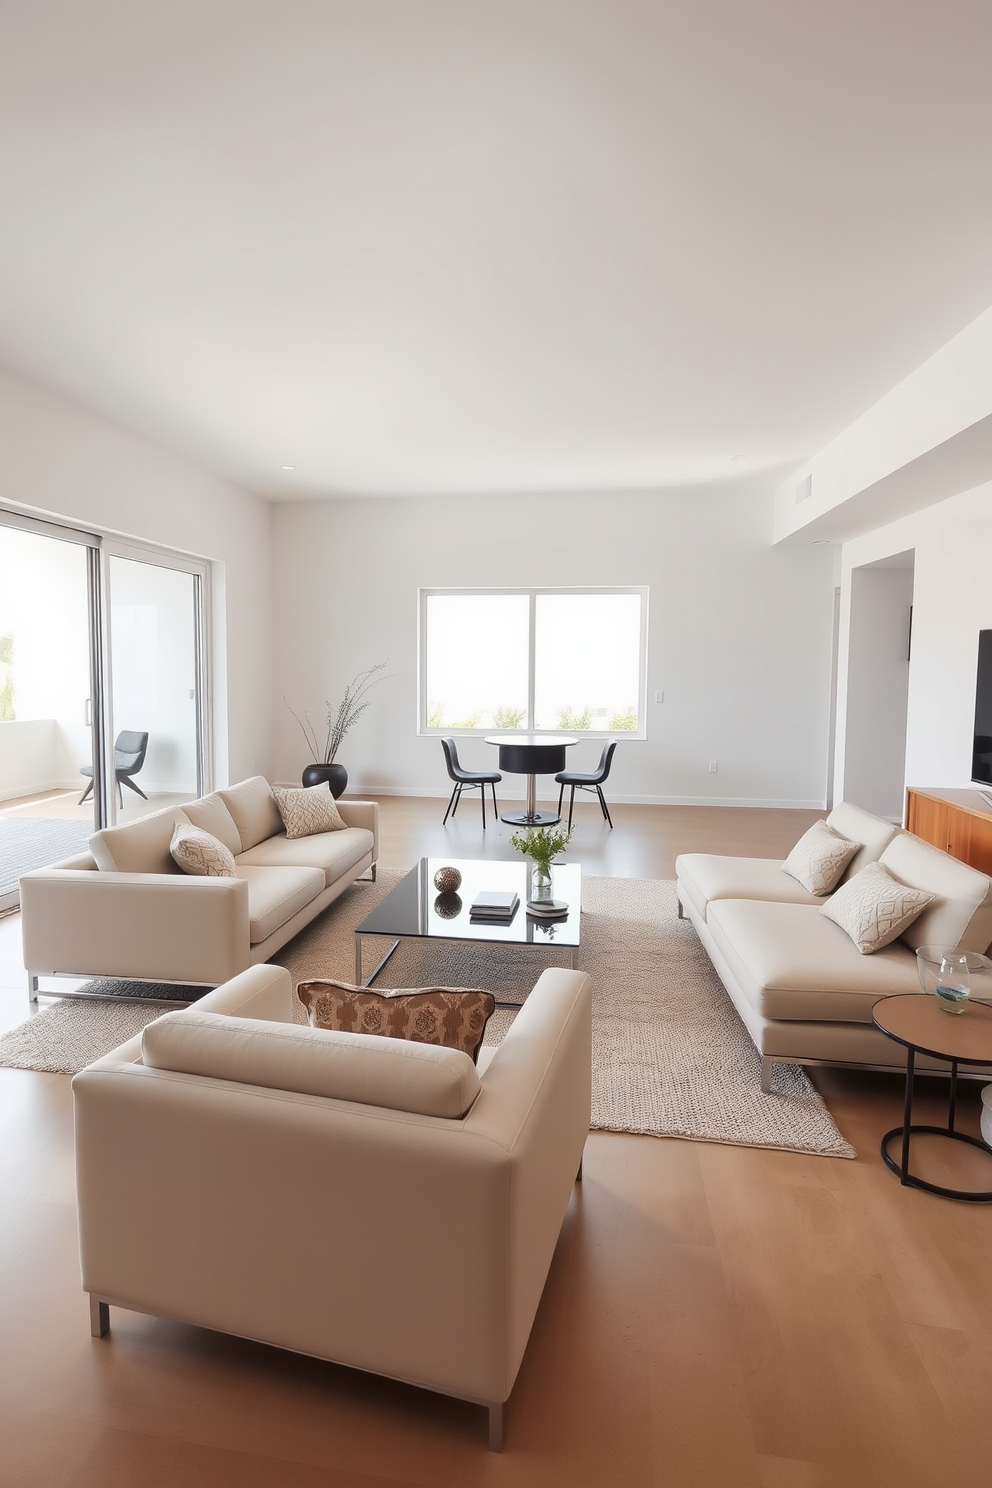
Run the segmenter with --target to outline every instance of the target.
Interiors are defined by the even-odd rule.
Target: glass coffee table
[[[553,867],[552,897],[569,903],[568,917],[545,922],[527,913],[530,882],[530,865],[524,861],[464,860],[445,858],[423,858],[355,930],[355,983],[370,987],[399,945],[410,938],[454,942],[477,942],[492,945],[545,947],[570,951],[570,964],[574,970],[580,945],[581,865],[573,863]],[[521,900],[513,919],[508,924],[471,922],[470,907],[480,891],[515,891]],[[362,941],[366,937],[393,941],[367,978],[363,980]],[[463,880],[456,894],[439,894],[433,882],[437,870],[445,865],[459,869]]]

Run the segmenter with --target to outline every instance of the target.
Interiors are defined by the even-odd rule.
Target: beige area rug
[[[578,963],[593,979],[593,1128],[851,1158],[855,1151],[840,1135],[820,1097],[799,1065],[775,1065],[775,1094],[760,1092],[760,1059],[688,921],[678,920],[673,881],[591,878],[583,880],[582,944]],[[50,1007],[0,1040],[0,1065],[72,1073],[140,1030],[159,1013],[155,1008],[115,1003],[63,1002]],[[506,1001],[522,1001],[545,966],[568,963],[567,953],[465,944],[405,942],[376,981],[377,990],[431,984],[484,986]],[[395,871],[355,885],[276,957],[298,981],[323,974],[350,981],[354,975],[354,928],[403,876]],[[500,1043],[516,1013],[501,1007],[490,1021],[485,1042]],[[366,968],[374,963],[375,943],[366,941]]]

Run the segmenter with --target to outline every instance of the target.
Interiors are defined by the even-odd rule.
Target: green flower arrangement
[[[564,850],[571,836],[571,831],[566,829],[555,830],[543,828],[529,828],[522,832],[514,833],[510,839],[511,846],[535,863],[542,878],[550,878],[552,861]]]

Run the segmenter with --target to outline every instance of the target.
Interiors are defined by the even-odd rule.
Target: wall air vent
[[[795,504],[798,505],[810,498],[812,491],[812,473],[810,473],[800,482],[795,486]]]

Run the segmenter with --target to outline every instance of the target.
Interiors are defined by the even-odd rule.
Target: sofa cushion
[[[89,840],[89,850],[100,871],[134,873],[177,874],[181,871],[170,855],[170,845],[176,823],[189,821],[183,810],[172,808],[140,817],[123,825],[99,830]]]
[[[237,857],[237,866],[306,866],[320,869],[324,873],[326,885],[330,885],[371,852],[374,846],[373,833],[363,828],[345,828],[340,831],[291,840],[282,832]]]
[[[207,831],[221,842],[236,856],[242,851],[240,834],[234,820],[219,793],[215,792],[207,796],[183,804],[182,808],[189,821],[195,826]]]
[[[707,918],[707,906],[711,901],[726,899],[753,899],[809,905],[820,905],[823,899],[809,893],[793,878],[782,872],[782,860],[729,857],[713,854],[691,853],[680,855],[676,861],[676,873],[679,882],[702,918]]]
[[[844,931],[821,914],[818,906],[766,902],[721,900],[711,905],[707,923],[715,943],[741,990],[758,1013],[769,1019],[871,1023],[871,1009],[878,999],[889,994],[920,992],[914,953],[898,940],[871,956],[862,956]]]
[[[235,858],[224,844],[208,832],[187,822],[179,822],[175,827],[170,845],[170,854],[183,872],[192,876],[223,877],[236,877]]]
[[[302,866],[293,867],[247,866],[240,860],[237,864],[237,877],[248,882],[249,910],[249,938],[252,945],[260,944],[322,892],[325,887],[325,877],[320,869]]]
[[[283,830],[283,823],[267,780],[259,775],[218,792],[236,824],[240,840],[240,851],[246,851],[265,839]]]
[[[883,851],[880,861],[902,883],[934,893],[938,897],[901,936],[913,950],[924,944],[984,952],[992,941],[992,879],[909,833],[902,832]]]
[[[849,840],[830,828],[824,820],[813,824],[799,840],[783,864],[783,872],[795,879],[811,894],[820,895],[831,893],[839,882],[848,864],[861,847],[860,843]]]
[[[896,940],[918,917],[934,897],[932,893],[903,884],[880,863],[870,863],[846,883],[821,907],[820,913],[842,928],[862,955],[873,954]]]
[[[305,838],[312,835],[345,829],[345,824],[339,812],[327,781],[308,787],[273,787],[273,796],[285,827],[287,837],[291,840]]]
[[[481,990],[440,987],[396,990],[384,995],[347,983],[321,978],[302,983],[297,988],[297,996],[306,1008],[311,1026],[455,1048],[477,1060],[488,1020],[496,1008],[493,994]]]
[[[297,1093],[361,1103],[428,1116],[458,1118],[466,1114],[479,1094],[480,1080],[470,1058],[459,1051],[432,1045],[403,1043],[378,1038],[185,1009],[162,1016],[142,1031],[142,1060],[145,1066]]]
[[[862,846],[849,863],[841,881],[846,881],[870,862],[877,861],[888,844],[901,833],[901,828],[848,802],[841,802],[832,809],[826,819],[827,825],[842,836],[852,841],[859,842]]]

